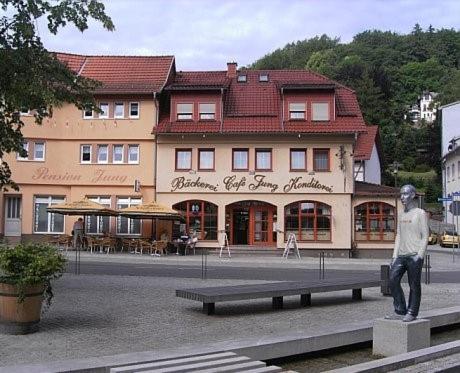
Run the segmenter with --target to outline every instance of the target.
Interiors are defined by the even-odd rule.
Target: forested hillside
[[[366,123],[379,125],[383,144],[385,168],[394,161],[404,164],[407,171],[412,171],[417,164],[419,171],[433,169],[439,171],[440,163],[440,126],[437,120],[434,124],[421,123],[420,128],[415,128],[408,119],[403,119],[410,105],[414,104],[423,91],[429,91],[441,93],[437,98],[441,105],[460,99],[460,32],[452,29],[435,30],[431,26],[425,31],[417,24],[410,34],[403,35],[387,31],[366,31],[356,35],[350,43],[344,44],[337,38],[332,38],[326,35],[288,44],[284,47],[266,55],[252,64],[249,68],[264,69],[312,69],[350,87],[356,91]],[[391,174],[386,171],[383,179],[388,183],[393,183]]]

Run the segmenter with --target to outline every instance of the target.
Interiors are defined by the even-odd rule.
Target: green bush
[[[414,172],[419,173],[429,172],[431,170],[430,166],[429,166],[425,164],[417,164],[414,169]]]
[[[51,284],[51,280],[58,278],[63,274],[66,264],[66,260],[62,254],[55,248],[46,244],[28,243],[18,245],[14,247],[1,246],[0,251],[0,282],[16,285],[19,291],[19,302],[24,301],[25,297],[25,287],[32,285],[44,285],[44,290],[43,294],[47,306],[50,306],[53,295]]]

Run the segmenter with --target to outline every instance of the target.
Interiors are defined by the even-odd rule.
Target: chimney
[[[227,77],[230,78],[235,78],[237,74],[237,63],[235,62],[228,62],[227,65]]]

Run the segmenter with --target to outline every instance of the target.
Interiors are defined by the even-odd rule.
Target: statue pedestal
[[[403,322],[399,320],[375,319],[373,329],[373,354],[376,355],[390,356],[397,355],[424,348],[430,347],[430,321],[425,319],[417,319],[411,322]]]

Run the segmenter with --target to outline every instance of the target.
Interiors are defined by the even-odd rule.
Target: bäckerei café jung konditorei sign
[[[220,181],[209,182],[200,176],[190,177],[180,176],[171,180],[171,192],[189,191],[208,192],[260,192],[279,193],[300,192],[308,190],[332,193],[334,187],[322,183],[314,177],[310,176],[306,177],[302,176],[298,176],[290,178],[285,182],[275,182],[265,175],[260,174],[256,174],[251,176],[240,176],[232,175],[226,176]]]

